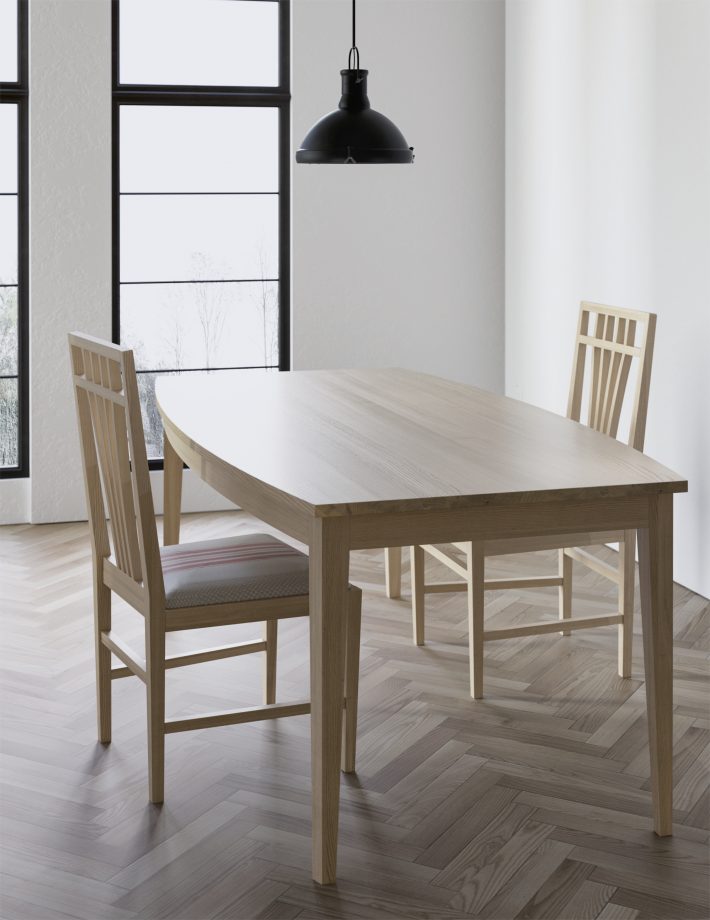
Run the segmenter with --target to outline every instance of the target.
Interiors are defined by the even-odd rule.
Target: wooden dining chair
[[[483,696],[483,643],[488,641],[556,633],[568,636],[572,630],[618,624],[619,641],[618,670],[621,677],[631,677],[634,597],[636,530],[597,533],[580,533],[549,537],[453,544],[454,551],[432,545],[411,547],[412,608],[414,643],[424,645],[424,605],[426,593],[466,592],[468,600],[471,697],[477,700]],[[579,313],[567,414],[574,422],[582,420],[582,404],[587,401],[586,425],[613,438],[617,437],[634,362],[636,375],[629,421],[628,445],[642,452],[645,433],[656,320],[654,314],[583,302]],[[508,628],[492,629],[484,628],[484,591],[555,586],[559,589],[559,619],[565,622],[563,630],[552,620]],[[615,615],[572,618],[572,565],[575,560],[618,585],[618,607]],[[485,558],[490,556],[516,554],[558,548],[558,575],[485,580]],[[424,575],[425,553],[438,560],[463,580],[458,582],[427,584]],[[583,548],[613,542],[619,543],[618,565],[611,566]],[[398,593],[400,576],[399,550],[388,551],[388,593]]]
[[[93,560],[94,623],[99,741],[111,741],[111,681],[135,675],[146,684],[147,695],[150,801],[160,803],[164,796],[164,735],[171,733],[310,713],[309,701],[276,704],[277,620],[309,615],[309,557],[271,536],[259,533],[159,548],[133,354],[131,350],[77,333],[68,335],[82,453]],[[255,652],[264,652],[264,705],[174,719],[165,718],[165,670]],[[342,770],[352,773],[355,762],[360,632],[361,590],[350,585],[347,615]],[[263,639],[203,649],[186,654],[166,655],[166,632],[254,622],[264,623]],[[145,653],[136,652],[113,631],[111,621],[111,592],[117,594],[145,618]],[[111,667],[112,654],[122,662],[123,667]]]

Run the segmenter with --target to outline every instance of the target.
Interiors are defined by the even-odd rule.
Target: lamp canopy
[[[359,68],[359,51],[355,42],[355,0],[352,3],[353,27],[353,39],[348,60],[348,68],[341,71],[342,93],[338,108],[318,120],[306,135],[296,154],[296,163],[317,164],[397,164],[412,163],[414,158],[413,148],[409,147],[402,133],[390,119],[371,108],[367,92],[368,71]]]

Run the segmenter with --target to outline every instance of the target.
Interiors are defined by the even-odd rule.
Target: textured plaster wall
[[[37,522],[69,520],[83,516],[84,497],[65,333],[74,329],[110,338],[111,217],[110,184],[110,3],[77,0],[34,0],[29,4],[31,41],[30,70],[30,152],[31,438],[31,520]]]

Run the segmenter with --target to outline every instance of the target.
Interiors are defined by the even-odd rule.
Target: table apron
[[[163,416],[164,427],[171,444],[178,455],[197,476],[237,506],[295,539],[308,544],[311,538],[313,516],[309,507],[295,499],[269,487],[240,470],[222,463],[201,451]]]
[[[653,496],[639,496],[577,500],[560,500],[542,503],[536,502],[474,508],[465,510],[383,513],[368,515],[352,515],[350,523],[350,546],[352,550],[444,542],[484,541],[488,539],[555,535],[567,533],[627,530],[648,527],[649,503]]]

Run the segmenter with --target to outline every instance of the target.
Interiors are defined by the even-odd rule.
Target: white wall
[[[363,69],[369,69],[368,88],[372,106],[394,120],[416,152],[414,166],[295,166],[293,177],[294,367],[299,368],[350,366],[407,366],[503,392],[504,210],[504,3],[500,0],[362,0],[358,5],[358,41]],[[340,69],[346,66],[350,37],[350,0],[296,0],[293,9],[293,137],[296,147],[314,121],[337,106],[340,94]]]
[[[71,520],[83,515],[84,496],[65,333],[75,329],[110,339],[111,327],[111,188],[110,29],[110,4],[79,0],[35,0],[30,5],[30,289],[31,521],[36,522]]]
[[[565,408],[578,303],[583,299],[657,312],[658,326],[645,451],[689,479],[690,493],[676,498],[675,580],[710,596],[710,381],[707,358],[710,327],[710,3],[700,0],[508,0],[506,49],[506,393],[563,413]]]

